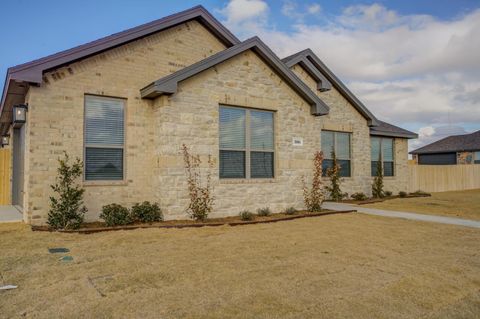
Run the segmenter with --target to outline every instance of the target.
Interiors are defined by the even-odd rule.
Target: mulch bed
[[[359,205],[373,204],[374,203],[383,202],[387,200],[395,199],[400,198],[404,199],[405,198],[412,198],[425,197],[429,197],[432,195],[427,193],[423,194],[418,194],[410,193],[403,197],[402,197],[398,195],[390,196],[382,198],[370,198],[362,201],[354,200],[343,200],[339,202],[344,203]]]
[[[208,226],[212,227],[225,225],[232,226],[236,226],[269,223],[292,220],[302,218],[317,217],[338,214],[343,214],[356,212],[356,210],[335,211],[329,210],[325,210],[317,213],[307,212],[299,212],[293,215],[289,215],[281,213],[268,216],[255,216],[255,220],[249,221],[243,221],[237,216],[209,219],[203,222],[188,220],[172,220],[148,224],[137,224],[122,226],[107,227],[104,223],[99,222],[89,223],[85,223],[82,228],[74,230],[58,230],[58,232],[67,233],[75,233],[86,234],[109,231],[126,230],[145,228],[183,228],[204,227]],[[55,231],[46,226],[32,226],[32,231],[46,231],[51,232]]]

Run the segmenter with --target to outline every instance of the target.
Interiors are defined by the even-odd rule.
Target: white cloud
[[[217,11],[226,17],[225,24],[233,30],[245,35],[253,32],[267,23],[268,4],[262,0],[231,0],[226,6]]]
[[[379,118],[401,126],[420,128],[431,126],[436,128],[467,125],[471,128],[478,124],[480,130],[480,23],[480,10],[476,10],[450,20],[439,20],[429,15],[402,15],[379,4],[349,6],[338,16],[314,23],[297,22],[302,18],[295,18],[295,14],[306,14],[308,8],[301,12],[293,2],[284,2],[283,13],[291,15],[296,20],[290,32],[279,31],[267,23],[268,15],[262,15],[262,23],[255,22],[241,29],[240,35],[250,32],[259,36],[281,57],[294,53],[309,47],[320,57]],[[227,15],[227,21],[231,20]]]
[[[321,11],[321,7],[320,5],[315,3],[316,4],[312,4],[307,7],[307,10],[309,14],[316,14],[320,12]]]

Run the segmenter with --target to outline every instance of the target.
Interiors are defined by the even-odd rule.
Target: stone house
[[[86,220],[97,220],[103,204],[116,203],[128,206],[146,200],[160,203],[167,219],[184,218],[188,200],[185,174],[180,150],[183,143],[204,159],[209,155],[213,156],[215,166],[213,174],[216,201],[212,216],[236,215],[241,210],[268,206],[276,212],[291,206],[303,208],[301,177],[312,174],[312,161],[315,151],[323,150],[326,156],[324,167],[331,165],[330,152],[334,149],[340,161],[343,179],[342,190],[349,193],[360,192],[371,194],[372,177],[380,160],[385,172],[385,189],[397,192],[407,189],[407,139],[415,138],[416,134],[378,120],[321,61],[311,50],[305,50],[281,60],[257,37],[241,42],[203,7],[199,6],[38,60],[9,68],[1,101],[0,134],[5,137],[4,147],[12,148],[12,203],[23,209],[25,223],[44,224],[49,210],[50,185],[56,178],[57,159],[65,151],[72,157],[80,157],[84,162],[85,203],[88,209]]]

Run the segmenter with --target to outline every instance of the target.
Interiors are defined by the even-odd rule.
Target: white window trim
[[[341,176],[341,178],[353,178],[352,147],[353,134],[352,132],[342,131],[338,131],[330,130],[326,129],[321,131],[322,133],[325,132],[329,132],[333,133],[333,141],[334,151],[337,158],[337,160],[348,160],[350,165],[350,172],[349,176]],[[338,157],[337,148],[337,142],[336,133],[341,133],[348,134],[349,136],[349,153],[348,158],[342,158]],[[331,152],[328,154],[323,154],[325,160],[332,160],[331,156]],[[322,137],[320,141],[323,141]]]
[[[373,138],[375,138],[379,139],[380,143],[379,147],[380,157],[381,161],[380,161],[384,178],[391,178],[396,176],[396,166],[395,145],[395,138],[389,137],[376,136]],[[392,162],[393,166],[392,168],[393,170],[393,174],[391,175],[385,176],[384,173],[384,161],[385,163],[383,156],[383,148],[382,144],[384,139],[391,139],[392,141],[392,157],[393,157],[392,161],[386,161],[388,162]],[[379,159],[375,160],[371,157],[371,162],[377,162],[378,160]],[[373,171],[371,171],[371,177],[375,177],[377,176],[373,175]],[[371,150],[372,148],[370,146],[370,153],[371,155]],[[371,163],[370,165],[370,170],[371,168]]]

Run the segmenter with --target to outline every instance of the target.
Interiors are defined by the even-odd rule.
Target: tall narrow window
[[[322,151],[324,155],[323,168],[323,176],[326,176],[327,169],[333,167],[332,151],[334,151],[337,158],[338,163],[340,166],[340,176],[345,177],[351,177],[351,148],[350,150],[351,133],[340,132],[330,131],[322,131],[321,141],[322,143]]]
[[[252,110],[234,107],[229,107],[221,106],[219,111],[220,115],[219,121],[220,125],[220,178],[274,178],[274,133],[273,112]]]
[[[378,165],[382,165],[383,171],[383,176],[394,176],[394,153],[393,138],[377,137],[371,137],[371,176],[377,176]]]
[[[124,113],[125,103],[123,99],[118,99],[86,95],[85,98],[85,180],[124,180]]]

